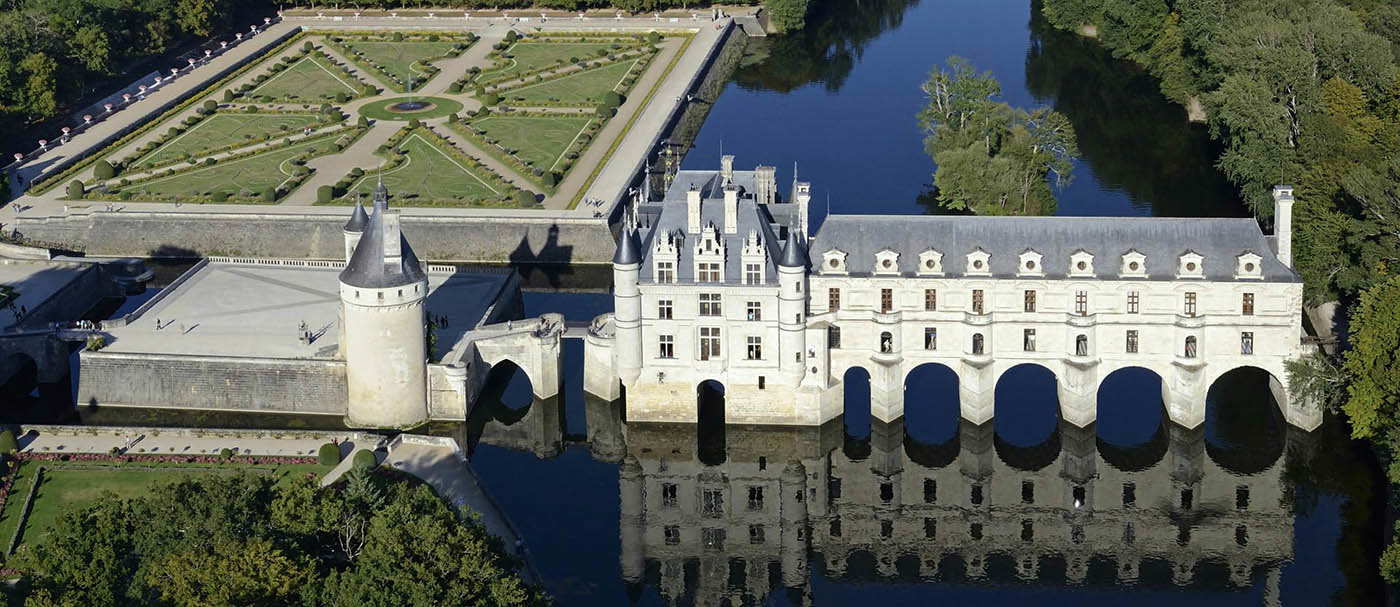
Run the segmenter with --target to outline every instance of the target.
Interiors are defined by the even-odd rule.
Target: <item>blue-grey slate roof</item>
[[[1248,218],[1062,217],[832,215],[826,219],[807,249],[817,265],[826,252],[836,249],[847,253],[846,267],[851,275],[870,274],[875,266],[875,253],[887,249],[897,251],[900,274],[916,276],[919,254],[932,248],[942,253],[945,276],[962,276],[966,268],[966,255],[980,248],[990,254],[990,270],[993,276],[1016,276],[1021,253],[1029,249],[1044,255],[1041,262],[1046,278],[1067,278],[1071,256],[1081,249],[1094,255],[1094,269],[1098,278],[1117,278],[1121,265],[1121,255],[1133,249],[1145,256],[1149,279],[1170,280],[1176,277],[1179,256],[1190,250],[1202,256],[1204,277],[1209,280],[1234,281],[1238,256],[1249,251],[1262,257],[1261,268],[1264,281],[1299,282],[1298,275],[1278,261],[1255,220]]]
[[[783,243],[775,232],[767,208],[753,201],[753,171],[735,171],[731,182],[740,188],[736,231],[732,234],[724,234],[723,185],[719,171],[678,171],[668,191],[666,199],[657,205],[660,210],[641,242],[641,252],[646,263],[641,264],[640,279],[644,282],[654,281],[654,267],[651,262],[657,239],[664,238],[668,232],[682,236],[677,274],[678,281],[694,281],[694,247],[701,235],[687,232],[688,213],[686,193],[693,185],[701,191],[701,226],[713,224],[726,249],[724,276],[726,283],[740,283],[742,278],[742,253],[745,241],[750,232],[757,232],[767,252],[764,274],[767,283],[776,284],[776,262],[782,257]]]

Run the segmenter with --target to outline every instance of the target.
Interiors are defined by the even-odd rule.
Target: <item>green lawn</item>
[[[248,93],[250,97],[265,96],[280,100],[321,101],[334,98],[336,94],[345,93],[356,97],[360,92],[359,82],[335,67],[327,65],[311,56],[307,56],[283,71],[279,72]]]
[[[398,147],[408,154],[405,162],[382,173],[383,182],[394,195],[396,204],[413,207],[416,200],[437,201],[461,199],[465,201],[496,199],[506,193],[495,186],[488,185],[491,180],[489,176],[479,176],[474,169],[460,162],[428,140],[415,133],[407,137]],[[366,166],[366,174],[360,181],[350,187],[350,200],[360,196],[368,199],[381,175],[379,171]]]
[[[306,126],[317,125],[317,116],[312,114],[268,114],[218,113],[199,123],[194,127],[141,158],[133,166],[139,170],[141,165],[153,164],[182,159],[186,154],[197,158],[207,151],[239,143],[252,143],[261,135],[274,135],[295,134]]]
[[[18,523],[25,499],[38,467],[42,464],[46,469],[20,542],[30,543],[41,539],[63,514],[91,503],[110,492],[125,498],[140,496],[156,485],[176,480],[187,474],[229,474],[244,470],[276,475],[280,482],[287,482],[308,473],[323,475],[331,468],[314,464],[267,465],[150,463],[146,462],[116,463],[72,462],[25,462],[21,466],[11,495],[0,514],[0,541],[6,549]]]
[[[197,196],[223,192],[233,195],[255,195],[264,188],[277,186],[293,175],[289,161],[307,152],[311,158],[331,152],[331,145],[338,137],[328,136],[231,161],[224,161],[212,166],[117,188],[115,192],[129,191],[135,193],[148,192],[153,194],[175,196]]]
[[[473,122],[472,125],[485,130],[487,137],[497,139],[503,147],[515,150],[514,155],[540,169],[551,170],[578,135],[592,120],[587,117],[561,116],[557,117],[517,116],[492,116]]]
[[[507,52],[501,68],[486,71],[481,78],[483,82],[495,82],[511,78],[517,74],[552,65],[561,60],[568,60],[574,57],[581,59],[597,59],[596,51],[611,48],[611,42],[523,42],[515,43]]]
[[[440,57],[452,49],[460,41],[454,40],[434,42],[422,41],[403,41],[399,42],[370,40],[354,40],[346,39],[343,44],[351,49],[360,51],[368,59],[379,65],[383,71],[398,78],[405,83],[420,73],[411,67],[413,63],[424,59]],[[392,82],[385,82],[395,88],[402,88],[399,84]]]
[[[592,104],[600,101],[602,95],[608,91],[621,89],[620,83],[637,60],[620,62],[541,83],[515,88],[502,93],[507,103],[556,101]]]

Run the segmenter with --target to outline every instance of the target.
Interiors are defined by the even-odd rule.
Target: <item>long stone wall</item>
[[[18,220],[18,228],[25,239],[60,245],[91,255],[169,257],[189,257],[214,255],[319,259],[343,259],[343,226],[348,215],[282,214],[202,214],[118,211],[98,211],[61,217],[25,217]],[[437,261],[512,263],[607,263],[614,253],[614,240],[605,219],[501,217],[420,217],[405,215],[402,223],[420,257]]]
[[[347,400],[344,363],[339,361],[286,360],[97,352],[83,351],[81,360],[77,402],[81,405],[155,407],[169,407],[173,404],[182,409],[232,410],[237,411],[344,415]]]

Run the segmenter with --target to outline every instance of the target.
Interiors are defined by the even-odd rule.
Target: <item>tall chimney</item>
[[[739,187],[731,183],[725,186],[723,191],[724,203],[724,233],[729,234],[733,234],[737,233],[738,215],[738,210],[737,212]]]
[[[728,184],[732,182],[733,176],[733,164],[735,157],[732,155],[723,155],[721,158],[721,174],[724,184]]]
[[[1274,231],[1276,242],[1277,258],[1286,266],[1292,268],[1291,247],[1291,217],[1293,204],[1295,200],[1293,194],[1294,187],[1290,185],[1275,185],[1272,193],[1275,204],[1274,216]]]
[[[811,184],[808,182],[797,182],[794,187],[795,193],[795,201],[798,206],[799,226],[801,234],[805,239],[809,234],[809,212],[811,193]]]
[[[687,233],[698,234],[701,230],[701,192],[697,184],[692,184],[690,188],[687,192]]]
[[[755,175],[756,201],[758,204],[769,205],[774,204],[776,200],[776,168],[772,166],[761,165],[755,168]]]

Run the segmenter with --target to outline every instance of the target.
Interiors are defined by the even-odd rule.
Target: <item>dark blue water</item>
[[[1269,395],[1266,375],[1246,370],[1229,374],[1210,389],[1205,424],[1189,431],[1170,422],[1162,406],[1160,377],[1139,368],[1118,371],[1102,382],[1097,423],[1083,430],[1060,420],[1053,376],[1035,365],[1012,369],[996,387],[996,418],[978,428],[960,420],[956,376],[939,366],[920,367],[906,381],[905,418],[889,424],[869,417],[868,387],[849,376],[845,416],[820,428],[703,428],[627,424],[622,405],[584,397],[582,389],[582,345],[569,341],[562,397],[477,419],[471,453],[476,470],[522,531],[550,591],[562,605],[1241,605],[1369,605],[1383,600],[1375,565],[1380,534],[1377,468],[1334,422],[1308,435],[1286,427]],[[919,87],[931,68],[958,53],[1001,79],[1005,100],[1017,106],[1052,105],[1075,123],[1083,153],[1072,185],[1059,193],[1062,215],[1240,216],[1235,196],[1211,166],[1216,150],[1137,68],[1115,61],[1090,43],[1044,28],[1029,2],[867,0],[857,4],[827,2],[802,33],[755,44],[712,110],[683,166],[712,169],[722,152],[737,155],[741,169],[761,163],[778,165],[781,184],[792,180],[792,164],[814,185],[816,216],[837,213],[933,213],[927,194],[933,168],[914,117],[925,101]],[[608,294],[535,293],[526,295],[526,316],[563,309],[571,320],[587,320],[611,307]],[[800,461],[806,514],[784,498],[795,494],[783,471]],[[505,391],[529,392],[522,374]],[[1018,572],[1018,561],[1032,555],[1031,568]],[[714,491],[721,509],[706,510]]]

